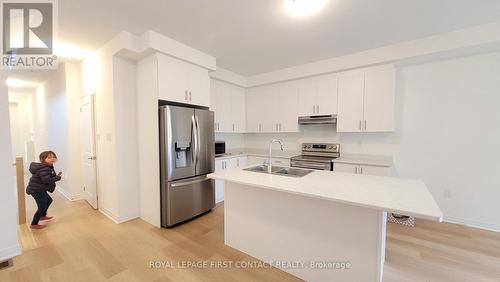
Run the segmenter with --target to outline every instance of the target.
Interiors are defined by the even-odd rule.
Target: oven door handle
[[[292,167],[311,168],[315,169],[328,170],[330,169],[330,165],[326,164],[316,164],[308,162],[294,161],[292,161],[291,164]]]

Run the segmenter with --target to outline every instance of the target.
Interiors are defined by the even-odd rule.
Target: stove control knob
[[[333,146],[329,146],[329,148],[331,151],[334,147]]]

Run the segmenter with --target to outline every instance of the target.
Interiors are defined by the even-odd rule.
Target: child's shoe
[[[39,225],[41,224],[33,225],[33,224],[29,227],[32,229],[42,229],[46,227],[45,225]]]
[[[40,220],[40,221],[44,221],[53,219],[53,217],[49,216],[43,216],[45,217],[41,217]]]

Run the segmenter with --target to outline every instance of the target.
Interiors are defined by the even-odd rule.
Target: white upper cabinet
[[[262,95],[260,95],[259,89],[255,88],[247,90],[246,101],[246,131],[252,133],[261,132],[261,107],[260,109]]]
[[[394,130],[394,109],[395,87],[395,70],[391,67],[384,66],[363,70],[348,72],[341,74],[339,78],[338,93],[338,111],[337,132],[389,132]]]
[[[277,126],[279,132],[299,132],[298,123],[298,111],[299,107],[298,92],[297,84],[294,82],[289,82],[287,83],[283,83],[278,85],[278,99],[277,103],[279,115],[278,124],[278,128]]]
[[[322,115],[337,114],[338,87],[338,75],[334,74],[329,75],[325,75],[317,77],[317,114]]]
[[[367,132],[387,132],[394,131],[395,84],[395,72],[393,68],[381,69],[369,70],[365,72],[364,110],[364,119],[363,130]]]
[[[338,106],[337,132],[362,132],[363,108],[364,82],[364,76],[363,72],[350,72],[341,74],[339,79]]]
[[[309,116],[316,115],[317,99],[317,84],[315,78],[308,78],[297,81],[298,93],[299,112],[298,115],[301,116]]]
[[[324,75],[300,80],[296,82],[298,86],[299,116],[305,116],[324,115],[337,114],[338,77],[335,73],[328,75]]]
[[[243,88],[227,83],[213,79],[211,81],[211,108],[215,113],[215,122],[214,127],[216,132],[224,132],[226,133],[231,132],[240,133],[245,132],[246,119],[245,116],[245,91]]]
[[[279,84],[265,86],[249,89],[246,100],[247,106],[247,132],[259,132],[266,133],[283,132],[298,132],[298,126],[297,118],[298,108],[297,85],[293,83],[281,83]]]
[[[157,54],[158,89],[159,93],[159,99],[169,101],[197,105],[209,107],[210,101],[210,97],[209,93],[210,89],[210,80],[208,74],[208,70],[203,68],[180,60],[172,57],[161,54]]]

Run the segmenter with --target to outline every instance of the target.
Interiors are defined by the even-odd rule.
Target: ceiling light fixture
[[[285,8],[290,15],[301,18],[309,16],[317,13],[326,5],[326,0],[285,0]]]

